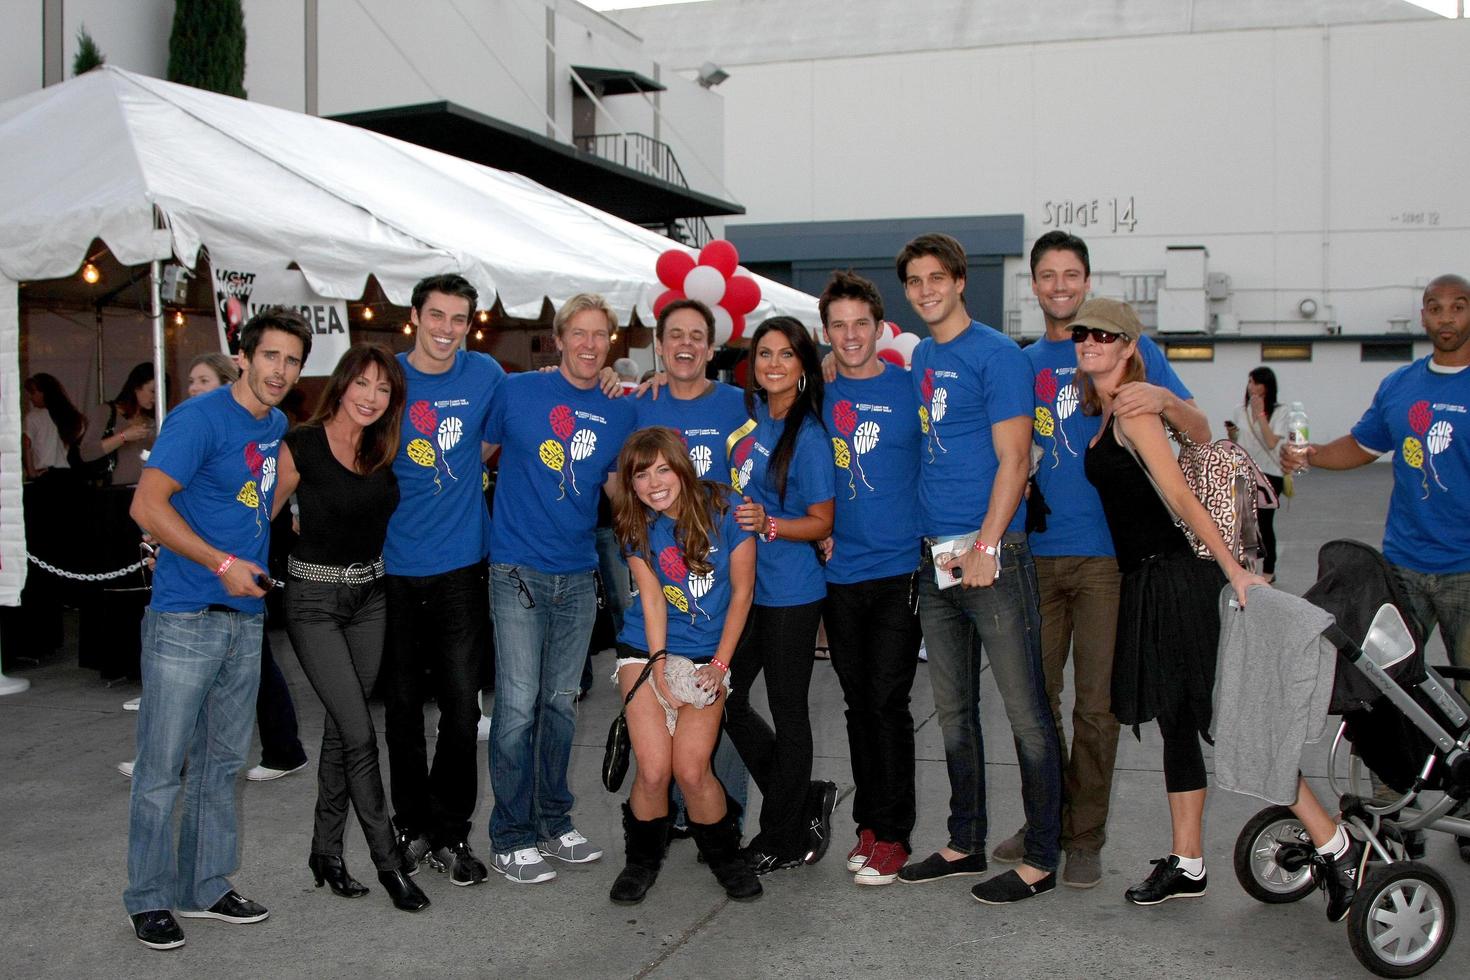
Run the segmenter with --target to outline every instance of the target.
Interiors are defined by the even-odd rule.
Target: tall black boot
[[[610,900],[616,904],[629,905],[641,903],[656,879],[666,852],[670,820],[667,815],[646,821],[639,820],[634,816],[629,803],[623,802],[622,809],[625,843],[626,863],[610,890]]]
[[[740,852],[738,822],[740,807],[734,800],[727,797],[727,814],[714,824],[700,824],[690,819],[689,828],[697,847],[729,897],[738,901],[751,901],[763,895],[763,888],[754,871]]]

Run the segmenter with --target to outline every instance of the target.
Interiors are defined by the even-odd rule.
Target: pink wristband
[[[717,658],[712,658],[710,663],[722,670],[722,672],[728,673],[729,669],[728,665]]]
[[[231,554],[225,559],[215,571],[216,576],[222,576],[237,560],[237,556]]]
[[[773,542],[777,537],[776,518],[768,516],[767,521],[767,531],[763,538],[766,543]]]

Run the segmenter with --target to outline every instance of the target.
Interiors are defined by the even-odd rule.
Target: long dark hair
[[[1278,400],[1278,383],[1272,368],[1261,366],[1250,371],[1248,376],[1250,380],[1263,386],[1265,390],[1263,399],[1265,409],[1268,419],[1275,411],[1279,404]],[[1248,388],[1243,400],[1243,405],[1248,405],[1250,400]]]
[[[788,473],[799,433],[807,418],[812,417],[821,425],[824,391],[820,360],[815,342],[800,321],[790,316],[776,316],[766,320],[759,325],[751,341],[745,393],[745,406],[748,413],[754,418],[756,399],[767,401],[767,394],[757,383],[756,357],[761,339],[772,331],[780,332],[788,341],[801,362],[805,384],[798,386],[796,398],[785,417],[782,433],[770,458],[768,474],[774,482],[783,506],[785,501]]]
[[[679,434],[673,429],[655,426],[639,430],[627,439],[620,452],[617,467],[619,478],[614,507],[614,532],[621,546],[629,553],[649,555],[648,530],[660,516],[644,505],[633,488],[636,475],[652,466],[661,455],[679,480],[678,516],[675,520],[675,539],[683,553],[686,566],[697,575],[708,574],[714,567],[708,560],[714,528],[729,506],[727,486],[698,478]]]
[[[25,388],[40,394],[46,409],[57,430],[63,446],[68,449],[79,442],[86,428],[86,418],[73,404],[60,381],[49,373],[37,373],[25,381]]]
[[[302,426],[321,426],[334,416],[348,387],[371,366],[377,366],[381,377],[390,384],[390,397],[388,406],[384,413],[363,432],[355,462],[358,473],[369,474],[391,465],[398,448],[403,411],[406,400],[406,380],[397,359],[388,348],[380,344],[363,342],[352,345],[340,358],[332,373],[311,417]]]
[[[131,369],[119,393],[112,403],[120,415],[126,418],[131,418],[141,413],[151,417],[156,413],[157,395],[155,392],[155,409],[142,410],[136,396],[137,390],[150,381],[155,381],[155,371],[153,362],[141,362]]]

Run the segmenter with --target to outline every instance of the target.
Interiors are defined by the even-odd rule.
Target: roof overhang
[[[533,132],[447,101],[442,101],[336,115],[333,119],[494,168],[522,174],[558,192],[638,224],[667,223],[680,218],[744,214],[744,206],[638,172]]]
[[[643,93],[653,93],[666,91],[668,87],[657,81],[632,70],[573,65],[571,69],[593,93],[599,97]]]

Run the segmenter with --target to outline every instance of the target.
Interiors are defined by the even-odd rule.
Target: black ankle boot
[[[626,865],[619,874],[610,891],[610,900],[617,904],[630,905],[642,902],[658,875],[667,846],[670,820],[667,815],[646,821],[638,820],[633,814],[630,806],[626,801],[622,806],[626,859]]]
[[[379,870],[378,879],[388,894],[392,902],[397,909],[408,912],[418,912],[430,906],[430,900],[417,885],[402,870]]]
[[[369,889],[350,875],[341,856],[312,853],[309,858],[308,865],[315,878],[316,887],[320,888],[325,881],[336,895],[348,898],[356,898],[368,894]]]
[[[740,807],[734,800],[727,797],[727,814],[714,824],[700,824],[690,819],[689,828],[697,847],[712,871],[730,898],[739,901],[751,901],[763,895],[763,888],[754,871],[740,852],[738,822]]]

